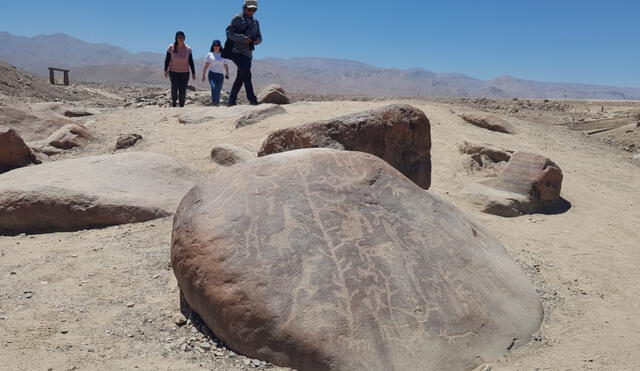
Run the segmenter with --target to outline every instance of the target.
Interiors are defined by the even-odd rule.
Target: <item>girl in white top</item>
[[[205,82],[205,74],[208,70],[208,79],[211,86],[212,98],[212,104],[215,106],[219,106],[220,100],[220,95],[225,78],[229,80],[228,60],[221,57],[221,50],[222,46],[220,40],[214,40],[211,47],[210,52],[207,56],[202,75],[202,81]]]

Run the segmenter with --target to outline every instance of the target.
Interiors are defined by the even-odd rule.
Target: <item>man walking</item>
[[[234,43],[232,54],[232,60],[237,67],[237,75],[230,93],[228,101],[228,106],[236,105],[237,97],[240,90],[243,84],[250,104],[254,105],[258,104],[253,88],[251,71],[253,52],[256,46],[262,42],[262,37],[258,20],[254,16],[257,10],[257,0],[244,0],[243,12],[233,18],[230,25],[227,29],[227,38]]]

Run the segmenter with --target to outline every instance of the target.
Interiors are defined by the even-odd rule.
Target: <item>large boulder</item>
[[[30,143],[31,146],[39,151],[48,155],[54,155],[64,151],[79,147],[83,147],[95,138],[89,133],[89,130],[83,125],[74,123],[72,124],[68,124],[57,130],[44,140]]]
[[[367,153],[319,149],[304,149],[260,158],[218,173],[207,183],[198,185],[185,196],[174,218],[171,260],[186,306],[200,315],[211,330],[233,350],[280,365],[305,370],[456,370],[473,368],[527,342],[540,325],[543,312],[536,291],[499,241],[445,200],[421,189],[384,161]]]
[[[217,145],[212,148],[210,155],[214,162],[220,165],[225,166],[230,166],[255,159],[255,154],[243,148],[227,144],[222,143]]]
[[[265,104],[257,107],[248,111],[235,121],[235,128],[239,128],[255,124],[269,117],[277,115],[286,114],[287,112],[284,108],[278,105],[272,104]]]
[[[367,152],[383,159],[424,189],[429,189],[431,182],[431,150],[430,123],[424,112],[414,107],[403,104],[396,104],[328,120],[311,123],[296,127],[283,129],[270,134],[263,143],[258,155],[262,156],[296,149],[317,147]]]
[[[516,133],[512,124],[505,120],[495,115],[488,114],[484,113],[466,113],[461,115],[461,118],[468,123],[492,131],[510,134]]]
[[[21,168],[0,175],[0,230],[14,233],[48,231],[72,231],[91,227],[140,222],[171,215],[186,192],[202,178],[171,157],[153,153],[129,152],[113,155],[97,156],[53,162],[37,166]]]
[[[289,104],[291,101],[286,92],[282,87],[276,84],[273,84],[266,87],[257,97],[260,104],[279,104],[277,105]]]
[[[6,171],[38,162],[31,150],[14,130],[0,125],[0,173]]]
[[[559,166],[544,156],[523,152],[515,152],[504,171],[497,178],[471,184],[463,189],[462,194],[473,203],[482,207],[483,212],[508,217],[513,217],[526,214],[549,211],[558,208],[563,201],[560,195],[562,186],[563,174]]]

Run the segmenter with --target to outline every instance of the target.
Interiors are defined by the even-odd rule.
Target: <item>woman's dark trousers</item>
[[[243,84],[244,84],[248,100],[252,104],[257,104],[257,99],[254,93],[251,70],[252,62],[252,58],[235,52],[232,56],[232,60],[237,67],[237,75],[230,93],[228,104],[235,106],[238,94]]]
[[[172,106],[175,107],[178,100],[180,107],[184,107],[186,99],[186,92],[188,85],[190,74],[189,72],[183,73],[173,72],[169,72],[171,84],[171,92]]]

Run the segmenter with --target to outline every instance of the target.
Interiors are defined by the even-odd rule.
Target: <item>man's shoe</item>
[[[260,104],[256,101],[252,101],[251,100],[250,105],[255,106],[256,106]]]

